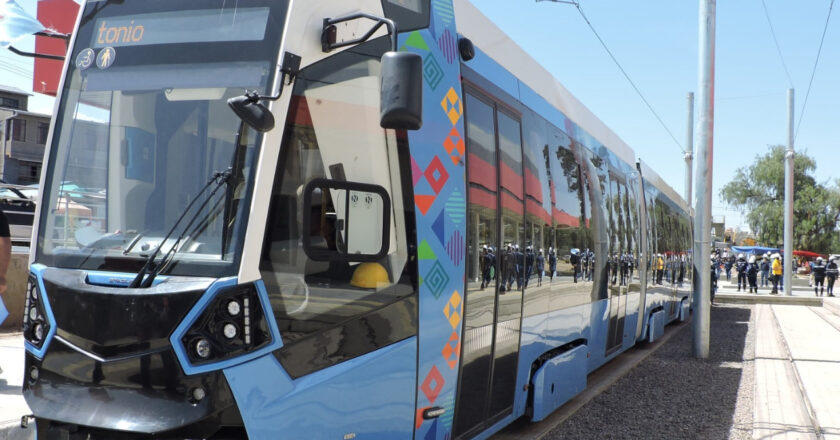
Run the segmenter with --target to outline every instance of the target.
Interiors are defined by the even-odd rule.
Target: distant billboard
[[[37,7],[37,19],[46,27],[59,33],[72,34],[80,5],[73,0],[39,0]],[[59,85],[63,67],[63,61],[35,58],[32,90],[39,93],[55,96]],[[37,36],[35,43],[35,53],[65,56],[68,42],[61,39]]]

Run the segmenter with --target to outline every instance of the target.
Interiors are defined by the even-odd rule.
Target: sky
[[[694,144],[697,151],[699,104],[698,42],[700,1],[651,0],[641,1],[613,0],[579,0],[580,8],[627,74],[668,128],[664,129],[621,72],[574,5],[534,0],[472,0],[476,6],[544,67],[684,197],[686,164],[682,150],[687,148],[688,92],[695,92]],[[719,199],[720,188],[733,179],[738,168],[751,165],[756,157],[767,152],[770,145],[788,144],[788,118],[787,89],[794,88],[794,127],[798,127],[793,149],[804,152],[817,160],[816,180],[833,184],[837,177],[839,124],[836,103],[840,101],[840,11],[835,10],[830,20],[804,113],[803,106],[832,0],[783,1],[779,0],[741,0],[716,3],[714,119],[713,218],[726,217],[727,227],[748,228],[742,216]],[[770,23],[775,31],[779,48],[775,45]]]
[[[696,123],[699,116],[698,63],[699,1],[651,0],[579,0],[580,7],[606,45],[664,123],[666,130],[625,78],[574,5],[534,0],[472,0],[475,5],[543,66],[681,194],[685,193],[685,163],[682,150],[687,148],[687,93],[695,92],[695,146],[698,138]],[[748,228],[739,212],[721,202],[719,189],[732,180],[738,168],[748,166],[771,145],[787,144],[788,135],[787,89],[795,88],[794,125],[798,129],[793,149],[805,152],[817,160],[816,179],[831,184],[838,178],[840,125],[836,121],[840,113],[834,103],[840,102],[840,10],[831,15],[818,65],[814,72],[818,49],[832,0],[739,0],[716,3],[715,116],[714,121],[713,218],[726,218],[727,227]],[[31,77],[32,61],[0,49],[0,83],[32,91]],[[53,99],[38,94],[30,100],[30,111],[52,113]],[[35,16],[36,0],[18,0],[25,9]],[[15,45],[22,50],[32,50],[34,38],[28,38]],[[812,73],[815,72],[806,104],[805,99]],[[769,22],[774,28],[778,43],[777,50]]]

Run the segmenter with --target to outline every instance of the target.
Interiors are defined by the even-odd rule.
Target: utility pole
[[[694,109],[694,92],[689,92],[687,97],[688,105],[687,128],[687,135],[685,156],[686,166],[686,176],[685,183],[686,187],[685,198],[691,210],[692,194],[692,185],[693,177],[692,173],[693,161],[693,131]]]
[[[784,283],[784,296],[791,296],[792,277],[793,235],[793,211],[794,193],[793,194],[794,167],[794,89],[790,88],[787,93],[788,109],[788,146],[785,155],[785,188],[784,243],[784,265],[783,269]]]
[[[692,325],[693,335],[693,353],[696,358],[708,358],[709,352],[710,322],[710,294],[711,288],[710,265],[711,200],[713,176],[713,146],[714,114],[715,30],[716,0],[700,0],[699,15],[699,96],[700,100],[699,133],[697,157],[697,173],[698,183],[695,190],[695,198],[696,202],[694,232],[694,262],[698,293]]]

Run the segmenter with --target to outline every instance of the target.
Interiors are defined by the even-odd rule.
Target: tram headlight
[[[195,352],[197,356],[203,359],[207,359],[211,353],[211,346],[210,342],[206,339],[199,339],[195,345]]]
[[[241,311],[240,303],[235,300],[232,300],[227,303],[227,309],[228,313],[232,316],[237,316]]]
[[[229,359],[258,349],[270,343],[271,338],[264,312],[255,286],[251,283],[224,288],[216,294],[186,332],[180,337],[184,347],[189,349],[185,351],[191,364],[197,365]],[[208,352],[206,356],[200,356],[196,345],[199,340],[207,340]]]
[[[237,329],[235,325],[231,323],[226,323],[223,327],[223,333],[226,339],[231,339],[236,337],[238,333]]]
[[[24,308],[23,327],[24,338],[30,343],[40,349],[50,328],[50,324],[47,320],[43,302],[44,296],[40,294],[37,280],[31,276],[28,281]]]
[[[42,340],[44,335],[43,332],[43,325],[40,323],[36,323],[34,327],[34,335],[36,340],[38,341]]]

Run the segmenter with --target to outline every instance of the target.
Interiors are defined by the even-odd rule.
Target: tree
[[[746,220],[759,242],[768,245],[782,245],[784,236],[784,212],[785,146],[771,146],[768,152],[762,156],[758,156],[751,166],[738,168],[733,179],[722,188],[720,195],[725,202],[737,208],[746,216]],[[822,253],[830,253],[833,244],[838,242],[837,225],[840,218],[840,191],[836,185],[830,188],[818,182],[811,174],[816,168],[815,160],[804,153],[798,152],[794,160],[794,192],[793,237],[795,249],[804,249]]]

